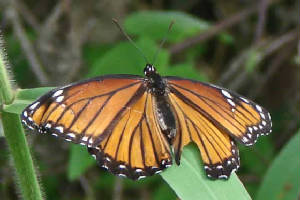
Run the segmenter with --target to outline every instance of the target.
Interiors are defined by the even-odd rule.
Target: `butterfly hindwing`
[[[168,143],[162,133],[156,120],[153,108],[153,96],[146,92],[137,102],[127,107],[121,118],[112,130],[108,137],[103,140],[97,148],[89,148],[89,152],[95,157],[100,166],[121,177],[127,177],[135,180],[156,174],[172,164],[172,161]]]
[[[234,141],[226,134],[219,129],[204,116],[192,107],[173,94],[170,94],[169,97],[174,109],[178,123],[178,128],[176,136],[173,143],[175,156],[175,159],[178,165],[180,162],[180,158],[183,147],[192,142],[196,143],[200,152],[202,159],[204,163],[204,168],[208,176],[212,178],[228,178],[232,172],[236,170],[239,166],[239,159],[238,150],[235,145]]]

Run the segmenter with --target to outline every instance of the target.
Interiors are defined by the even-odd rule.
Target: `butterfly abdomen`
[[[174,115],[172,109],[166,96],[155,96],[155,109],[157,120],[159,124],[162,131],[168,140],[170,144],[171,144],[176,134],[176,123]]]

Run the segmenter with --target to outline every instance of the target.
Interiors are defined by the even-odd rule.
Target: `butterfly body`
[[[144,70],[145,77],[130,75],[108,75],[87,80],[52,90],[25,108],[21,115],[22,123],[28,128],[43,134],[49,134],[60,137],[72,142],[87,146],[89,152],[97,161],[100,166],[114,174],[122,177],[126,177],[136,180],[159,173],[166,168],[172,165],[172,150],[175,156],[176,163],[180,165],[180,158],[183,147],[193,142],[197,145],[204,163],[204,168],[208,177],[216,179],[226,179],[240,166],[238,150],[234,142],[237,141],[245,145],[253,145],[260,135],[265,135],[271,132],[271,116],[265,109],[251,101],[226,89],[197,81],[176,77],[163,77],[159,75],[153,65],[147,64]]]
[[[144,73],[147,78],[145,80],[148,89],[147,89],[152,95],[153,93],[154,100],[154,104],[155,116],[156,114],[158,124],[159,124],[162,131],[167,138],[171,145],[172,141],[176,134],[176,120],[169,102],[168,95],[169,90],[167,87],[166,81],[164,81],[162,77],[156,72],[156,70],[153,65],[149,64],[147,64],[144,70]]]

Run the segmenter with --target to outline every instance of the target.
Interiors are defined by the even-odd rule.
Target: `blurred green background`
[[[55,1],[14,0],[8,1],[0,0],[0,27],[4,43],[0,45],[6,49],[7,57],[11,67],[11,77],[15,82],[16,88],[28,88],[60,86],[79,80],[104,74],[121,73],[142,75],[145,61],[139,53],[124,37],[112,22],[111,18],[116,18],[150,61],[154,62],[153,57],[166,33],[171,20],[175,22],[165,44],[154,63],[161,75],[174,75],[214,83],[233,90],[252,99],[269,110],[273,120],[273,133],[267,137],[261,137],[253,147],[240,146],[241,166],[237,174],[253,199],[298,199],[300,186],[299,99],[299,48],[299,0],[259,0],[255,1],[243,0],[226,1],[216,0],[150,0],[134,1],[130,0],[76,1],[69,0]],[[155,199],[177,199],[176,194],[159,175],[136,182],[118,178],[98,168],[95,162],[82,148],[51,137],[31,135],[27,137],[44,191],[46,199]],[[4,137],[0,137],[0,199],[18,199],[18,192],[15,182],[14,172]]]

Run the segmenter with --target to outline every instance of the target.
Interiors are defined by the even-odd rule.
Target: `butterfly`
[[[183,78],[168,76],[160,76],[153,65],[147,64],[144,69],[145,77],[134,75],[110,75],[102,76],[54,89],[47,93],[25,108],[21,115],[21,120],[25,127],[43,134],[50,134],[72,142],[87,146],[89,152],[97,161],[99,165],[116,175],[136,180],[159,173],[172,165],[172,156],[178,166],[182,151],[185,146],[192,142],[196,144],[200,152],[204,165],[204,169],[208,177],[215,179],[228,179],[231,173],[235,172],[240,167],[240,160],[236,141],[247,146],[254,144],[259,136],[270,134],[272,125],[271,117],[267,110],[252,101],[229,90],[210,84]]]

